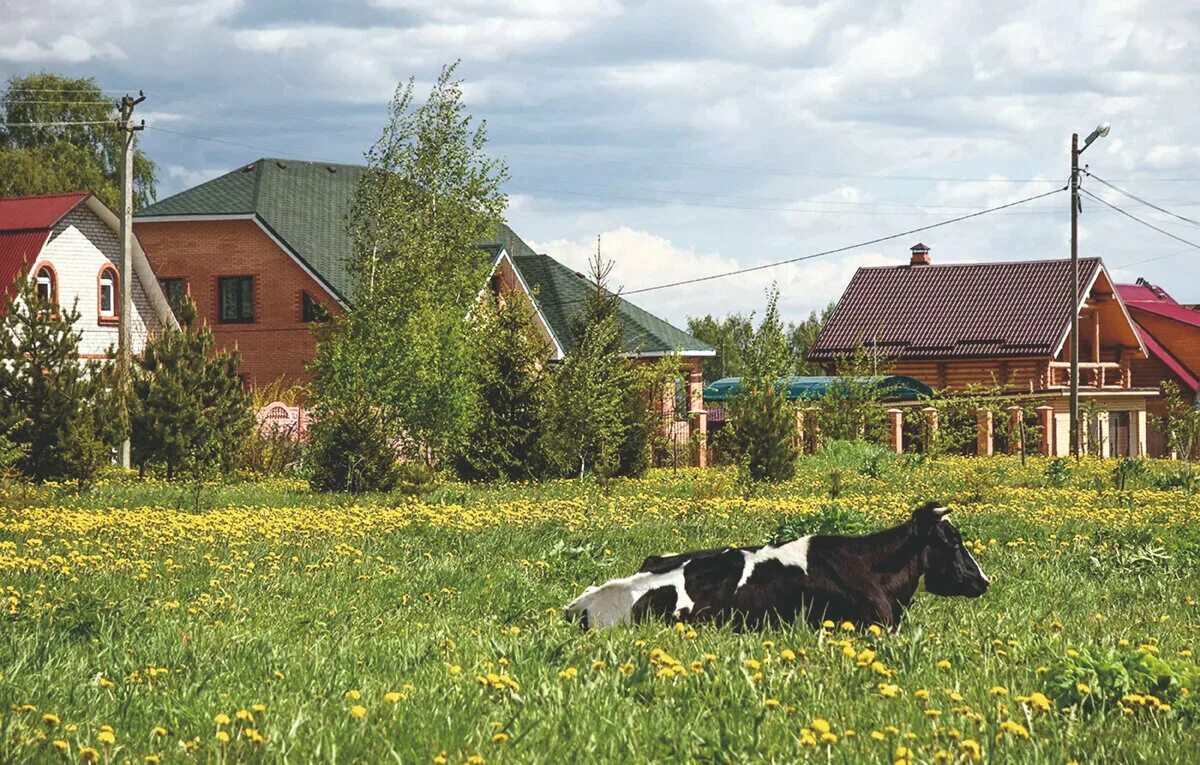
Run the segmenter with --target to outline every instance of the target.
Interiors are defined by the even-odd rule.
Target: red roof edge
[[[1135,322],[1138,331],[1151,354],[1163,362],[1190,390],[1193,396],[1197,393],[1200,383],[1195,375],[1181,362],[1176,358],[1149,332],[1143,327]]]
[[[53,228],[64,217],[93,195],[91,191],[78,192],[33,196],[0,198],[0,231],[7,232],[47,230]]]

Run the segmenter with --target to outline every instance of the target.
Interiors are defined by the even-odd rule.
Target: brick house
[[[1042,400],[1039,415],[1044,434],[1042,452],[1051,455],[1069,454],[1069,412],[1070,260],[1060,260],[932,265],[928,248],[920,244],[912,247],[909,262],[900,266],[861,268],[855,274],[807,357],[833,370],[838,358],[852,353],[857,346],[877,351],[893,374],[914,377],[933,388],[953,393],[973,383],[986,386],[1001,385],[1010,393],[1033,394]],[[1099,412],[1083,430],[1110,456],[1147,454],[1147,410],[1158,396],[1158,380],[1134,373],[1151,357],[1121,295],[1099,258],[1080,258],[1077,306],[1080,317],[1080,403]]]
[[[122,284],[120,277],[121,248],[118,216],[89,191],[39,196],[0,199],[0,285],[7,300],[21,275],[33,279],[43,298],[81,313],[75,328],[81,335],[79,351],[82,358],[101,359],[118,344]],[[135,239],[133,249],[131,352],[139,354],[148,338],[165,327],[177,324],[142,248]]]
[[[135,228],[167,294],[175,299],[190,293],[201,317],[211,325],[218,345],[241,350],[243,374],[251,384],[304,382],[315,345],[310,325],[325,313],[343,312],[353,299],[353,282],[346,266],[353,249],[345,225],[358,181],[366,169],[360,166],[263,158],[149,206],[135,216]],[[569,316],[591,283],[584,277],[545,254],[536,253],[507,226],[501,226],[494,241],[481,246],[493,260],[489,284],[494,289],[519,292],[533,303],[539,327],[553,346],[555,361],[570,349]],[[619,304],[627,356],[647,360],[678,352],[698,409],[702,384],[699,368],[703,357],[715,355],[713,348],[623,299]]]

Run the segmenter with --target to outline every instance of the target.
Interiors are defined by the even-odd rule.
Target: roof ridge
[[[64,192],[43,194],[31,195],[20,195],[4,197],[0,197],[0,202],[40,199],[46,199],[72,197],[85,197],[93,192],[88,191],[75,191],[71,192]]]
[[[915,272],[938,269],[962,267],[991,267],[1070,262],[1071,258],[1045,258],[1020,260],[955,262],[930,264],[913,266],[909,263],[898,263],[894,265],[862,266],[857,270],[886,270],[909,269]],[[1085,256],[1077,259],[1081,262],[1090,261],[1103,262],[1101,256]]]

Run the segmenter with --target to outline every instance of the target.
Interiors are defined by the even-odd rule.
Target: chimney
[[[930,265],[930,258],[929,256],[930,248],[922,243],[918,243],[910,248],[911,253],[910,266],[917,266]]]

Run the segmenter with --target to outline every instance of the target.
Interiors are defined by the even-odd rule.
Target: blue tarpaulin
[[[872,383],[876,385],[883,400],[894,401],[916,400],[920,398],[932,396],[933,392],[931,388],[918,380],[904,376],[855,377],[857,382]],[[823,397],[838,378],[830,376],[794,376],[777,380],[778,387],[786,389],[787,398],[791,400],[804,399],[813,399]],[[741,377],[727,377],[704,386],[703,397],[706,402],[721,402],[731,399],[739,393],[741,388]]]

